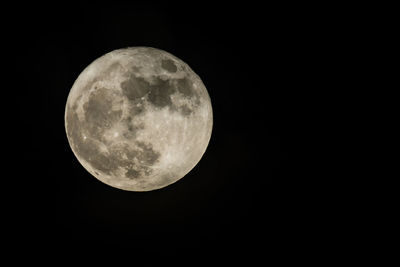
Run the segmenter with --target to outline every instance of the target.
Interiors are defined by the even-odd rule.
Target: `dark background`
[[[307,211],[307,194],[310,190],[303,182],[309,173],[300,171],[304,165],[313,165],[307,159],[307,150],[298,151],[297,147],[306,133],[304,111],[307,107],[302,100],[308,97],[304,89],[312,85],[307,81],[310,51],[322,41],[317,38],[319,30],[314,28],[316,20],[306,16],[307,7],[230,4],[224,7],[212,6],[202,7],[200,3],[187,5],[114,3],[69,5],[61,4],[26,6],[7,21],[10,44],[16,49],[11,66],[17,73],[10,78],[18,81],[15,91],[18,96],[9,104],[18,107],[15,137],[19,138],[22,149],[15,150],[15,158],[23,158],[23,166],[16,164],[19,173],[12,178],[19,186],[16,193],[24,196],[20,208],[16,211],[24,234],[48,241],[50,245],[75,244],[94,241],[100,244],[124,244],[129,248],[154,249],[154,245],[180,247],[204,244],[208,246],[245,248],[250,246],[279,248],[303,242],[308,228],[315,223]],[[103,184],[88,173],[79,163],[70,149],[64,129],[64,109],[69,91],[81,71],[95,59],[110,51],[130,46],[150,46],[168,51],[189,64],[202,79],[212,100],[214,123],[212,137],[206,152],[197,166],[181,180],[163,189],[144,193],[122,191]]]

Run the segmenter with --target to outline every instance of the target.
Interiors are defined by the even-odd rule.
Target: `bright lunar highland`
[[[131,47],[110,52],[92,62],[78,77],[70,91],[65,110],[65,127],[68,140],[74,154],[83,167],[99,180],[113,187],[130,191],[148,191],[162,188],[175,182],[186,175],[200,160],[206,150],[211,136],[213,119],[210,97],[202,81],[186,63],[169,53],[158,49],[147,47]]]

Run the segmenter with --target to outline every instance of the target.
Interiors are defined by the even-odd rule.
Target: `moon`
[[[69,144],[74,154],[83,167],[101,182],[116,188],[131,191],[149,191],[162,188],[176,182],[192,170],[200,160],[205,152],[211,137],[213,118],[211,102],[208,92],[199,76],[184,62],[166,51],[149,47],[131,47],[112,51],[95,60],[78,76],[69,93],[65,110],[65,128]]]

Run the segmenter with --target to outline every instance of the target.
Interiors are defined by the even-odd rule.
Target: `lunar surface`
[[[171,54],[159,49],[147,47],[133,47],[113,51],[95,60],[79,75],[69,94],[65,111],[65,127],[69,143],[75,156],[85,169],[99,180],[113,187],[130,191],[148,191],[162,188],[175,182],[183,177],[198,163],[205,152],[210,139],[213,124],[211,101],[203,82],[186,63]]]

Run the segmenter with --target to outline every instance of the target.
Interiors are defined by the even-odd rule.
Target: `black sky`
[[[305,214],[300,200],[308,197],[299,190],[300,180],[306,173],[299,174],[299,167],[305,160],[295,148],[304,130],[299,113],[301,89],[307,86],[303,79],[307,66],[307,52],[313,44],[308,41],[310,36],[307,18],[294,6],[244,6],[237,4],[222,8],[215,6],[152,4],[113,3],[75,5],[57,4],[38,6],[26,6],[12,19],[8,20],[12,46],[17,49],[12,68],[21,71],[15,75],[20,82],[18,89],[22,98],[12,103],[19,108],[17,126],[25,129],[15,134],[24,141],[25,150],[15,152],[24,158],[25,166],[16,180],[23,185],[24,199],[18,213],[29,234],[50,240],[54,244],[78,244],[82,241],[126,244],[130,246],[146,248],[147,244],[161,243],[222,245],[245,246],[256,241],[267,247],[280,247],[300,233]],[[105,185],[90,175],[77,161],[68,144],[64,128],[64,108],[69,91],[81,71],[96,58],[112,50],[131,46],[149,46],[166,50],[188,63],[202,79],[211,97],[214,115],[214,128],[208,149],[199,164],[185,177],[176,183],[163,189],[146,193],[125,192]]]

